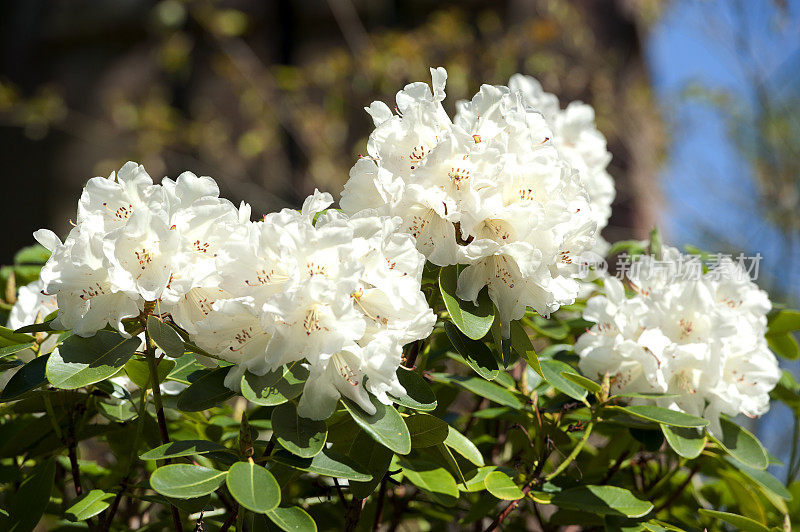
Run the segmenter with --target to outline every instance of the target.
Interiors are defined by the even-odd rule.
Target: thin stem
[[[230,528],[233,523],[237,518],[238,514],[238,506],[234,510],[230,512],[227,518],[219,530],[219,532],[227,532]]]
[[[672,478],[677,472],[681,470],[684,465],[686,461],[684,458],[681,458],[676,466],[668,472],[655,483],[647,492],[646,496],[651,496],[658,493]]]
[[[797,471],[797,461],[800,442],[800,418],[795,415],[793,419],[793,434],[791,454],[789,465],[787,469],[786,483],[787,487],[793,481]]]
[[[380,484],[375,517],[373,528],[374,532],[378,531],[382,520],[383,515],[383,511],[385,500],[386,494],[386,490],[388,479],[388,475],[384,475],[384,476]]]
[[[166,444],[170,442],[167,425],[163,409],[158,378],[157,365],[155,354],[155,345],[150,336],[146,330],[146,358],[148,359],[153,397],[162,444]],[[170,504],[170,508],[174,525],[177,532],[183,532],[183,529],[179,511],[174,505]],[[168,464],[171,462],[168,458],[164,463]]]
[[[550,481],[561,473],[575,460],[587,441],[594,427],[594,422],[593,420],[589,422],[581,439],[562,463],[552,472],[545,477],[545,481]]]
[[[521,501],[525,499],[530,491],[537,482],[538,480],[538,476],[534,476],[534,478],[527,483],[522,489],[523,497],[519,499],[511,501],[506,507],[485,530],[485,532],[492,532],[499,529],[499,527],[503,520],[511,514]]]
[[[678,499],[699,469],[700,465],[699,461],[694,463],[694,465],[687,477],[665,502],[654,510],[653,511],[654,516],[663,510],[668,508]]]

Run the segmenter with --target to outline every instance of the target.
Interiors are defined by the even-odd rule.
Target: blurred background
[[[409,81],[429,81],[428,66],[445,66],[449,72],[446,107],[452,113],[455,101],[470,97],[482,83],[505,84],[516,71],[535,76],[565,104],[578,98],[593,105],[614,157],[610,170],[618,185],[614,214],[604,236],[610,241],[645,237],[653,225],[660,226],[668,242],[735,254],[762,255],[758,279],[777,302],[798,306],[800,290],[800,0],[217,0],[6,0],[0,3],[0,170],[2,174],[0,264],[12,264],[17,250],[33,242],[31,232],[45,226],[65,236],[82,186],[89,177],[108,174],[130,159],[143,163],[153,177],[176,176],[184,169],[216,178],[226,198],[251,203],[255,216],[287,206],[296,207],[315,187],[338,194],[373,125],[362,108],[377,99],[392,103],[396,91]],[[759,432],[771,450],[785,454],[791,440],[789,408],[777,405],[759,424]]]

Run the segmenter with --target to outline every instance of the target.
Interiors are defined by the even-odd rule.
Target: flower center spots
[[[518,196],[521,201],[533,201],[535,196],[533,189],[529,188],[523,188],[518,190]]]
[[[207,242],[200,242],[200,240],[197,240],[192,243],[192,247],[196,252],[207,254],[211,245]],[[211,255],[216,257],[216,254]]]
[[[374,321],[380,325],[386,326],[388,323],[388,319],[385,317],[378,314],[373,315],[367,310],[363,304],[360,299],[363,294],[363,289],[359,289],[352,294],[353,299],[356,304],[366,316]]]
[[[559,252],[559,258],[561,262],[569,264],[573,264],[572,263],[571,251],[567,250]]]
[[[722,302],[728,306],[733,309],[741,307],[742,303],[743,303],[742,300],[735,300],[726,297],[722,299]]]
[[[307,271],[309,276],[320,275],[327,276],[326,270],[326,266],[317,264],[313,262],[308,262],[306,266]]]
[[[229,346],[230,351],[236,352],[242,350],[253,338],[253,330],[252,326],[239,330],[234,336],[234,345]]]
[[[513,289],[515,285],[514,286],[513,278],[507,266],[509,260],[504,256],[500,256],[495,262],[495,272],[494,276],[496,280],[500,281],[507,285],[509,288]]]
[[[359,383],[356,372],[352,370],[343,357],[338,352],[331,357],[332,363],[339,374],[342,378],[353,386],[358,386]]]
[[[105,291],[99,283],[95,283],[82,290],[80,296],[79,294],[80,299],[85,301],[99,295],[104,295]]]
[[[277,280],[285,280],[285,276],[283,276],[276,274],[275,270],[271,268],[268,272],[265,268],[256,272],[256,281],[252,283],[249,279],[245,279],[245,283],[249,286],[259,286],[271,283]]]
[[[107,202],[103,202],[103,207],[111,213],[113,217],[119,221],[124,221],[128,219],[133,212],[133,208],[132,204],[124,205],[120,207],[115,210],[113,210],[108,206]]]
[[[147,265],[152,262],[152,256],[149,250],[145,248],[139,251],[134,251],[134,253],[140,266],[142,270],[145,270]]]
[[[695,387],[693,386],[691,378],[687,373],[685,369],[675,374],[674,378],[676,383],[679,388],[690,394],[695,394],[697,391]]]
[[[470,178],[470,170],[466,168],[456,167],[452,167],[448,173],[448,176],[458,190],[460,190],[462,182]]]
[[[507,230],[503,221],[497,220],[489,220],[485,222],[486,227],[491,231],[498,241],[505,241],[511,239],[511,233]]]
[[[685,319],[681,318],[679,323],[681,330],[681,337],[684,338],[690,336],[693,331],[693,322]]]
[[[321,326],[319,314],[316,306],[313,306],[308,312],[305,317],[304,322],[304,327],[305,327],[307,336],[309,336],[313,333],[323,330],[323,327]]]
[[[428,218],[421,216],[416,215],[411,218],[410,223],[408,227],[408,231],[414,238],[418,238],[421,234],[430,221],[429,216]]]

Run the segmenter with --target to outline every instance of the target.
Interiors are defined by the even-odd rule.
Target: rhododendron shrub
[[[800,385],[780,370],[776,355],[796,359],[800,313],[772,303],[741,258],[680,251],[662,244],[655,230],[650,241],[609,244],[598,233],[608,222],[616,190],[607,168],[611,158],[590,106],[574,101],[564,108],[532,78],[515,74],[506,86],[485,85],[451,117],[444,109],[447,72],[432,68],[432,85],[413,83],[398,91],[394,108],[380,101],[365,107],[375,126],[335,208],[332,194],[315,191],[301,206],[253,218],[250,207],[221,198],[216,180],[187,173],[157,182],[136,162],[86,182],[68,235],[43,229],[34,233],[39,245],[21,251],[14,266],[4,269],[6,326],[0,330],[0,472],[4,477],[0,508],[2,529],[179,530],[555,530],[562,526],[607,530],[789,529],[800,449],[795,438],[786,486],[766,470],[776,459],[743,424],[768,412],[772,395],[797,410]],[[598,256],[628,254],[615,274],[598,267]]]

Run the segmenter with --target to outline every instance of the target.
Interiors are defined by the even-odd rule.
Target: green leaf
[[[32,244],[34,245],[24,247],[17,252],[14,257],[14,264],[17,265],[27,264],[44,265],[51,255],[51,252],[43,246],[39,244]]]
[[[171,442],[145,452],[140,455],[140,459],[148,461],[155,460],[163,460],[169,458],[198,455],[219,451],[226,452],[233,452],[224,446],[218,443],[206,440],[181,440]]]
[[[29,343],[35,341],[34,337],[28,334],[20,333],[14,331],[6,327],[0,326],[0,338],[3,338],[7,344],[16,344]]]
[[[12,400],[31,390],[32,390],[46,383],[46,365],[51,355],[50,354],[35,358],[20,368],[11,378],[8,382],[0,395],[0,402],[4,402]]]
[[[784,358],[791,360],[796,360],[800,354],[800,347],[792,333],[785,333],[783,334],[767,335],[766,338],[770,349],[776,354]]]
[[[139,415],[135,407],[130,400],[120,400],[115,402],[110,402],[102,401],[97,403],[97,408],[100,414],[112,421],[122,423],[135,419]]]
[[[107,379],[119,371],[133,355],[140,344],[140,339],[136,337],[126,338],[119,333],[106,330],[100,330],[93,337],[85,338],[75,335],[69,337],[52,354],[47,363],[46,374],[50,383],[57,388],[66,389],[77,389]]]
[[[445,461],[450,471],[453,475],[457,482],[466,487],[466,481],[463,473],[451,450],[443,443],[439,443],[435,447],[439,454]]]
[[[739,530],[743,532],[770,532],[769,528],[754,520],[737,514],[736,514],[699,508],[699,514],[724,521],[734,526]]]
[[[437,400],[434,393],[425,381],[421,375],[414,371],[401,366],[399,366],[396,373],[399,381],[406,391],[407,395],[400,398],[390,397],[394,402],[405,407],[421,411],[431,411],[436,409],[437,405]]]
[[[798,330],[800,330],[800,310],[788,309],[784,309],[769,317],[767,335],[778,335]]]
[[[460,491],[464,491],[469,493],[478,492],[486,490],[485,479],[489,474],[498,468],[495,466],[487,466],[483,467],[480,467],[466,474],[465,483],[458,486]]]
[[[669,445],[678,455],[688,459],[693,459],[700,455],[705,446],[707,439],[705,433],[694,428],[684,427],[674,427],[663,424],[659,425]]]
[[[547,382],[557,390],[572,398],[580,401],[584,401],[587,395],[586,389],[573,383],[562,376],[563,372],[574,373],[575,371],[572,367],[565,363],[557,360],[541,360],[541,367],[543,375]]]
[[[182,392],[178,395],[177,408],[182,411],[193,412],[206,410],[215,406],[234,396],[234,392],[225,386],[224,381],[231,367],[224,367],[209,371],[190,385]]]
[[[36,466],[21,483],[17,491],[5,501],[9,510],[9,521],[1,523],[8,526],[3,529],[12,532],[27,532],[34,529],[44,513],[54,485],[56,468],[56,462],[52,457],[36,465]]]
[[[226,484],[231,494],[239,504],[256,513],[265,513],[278,507],[281,499],[281,490],[277,481],[271,473],[263,467],[250,462],[237,462],[229,469],[226,479]]]
[[[273,410],[271,418],[273,430],[279,444],[287,450],[300,457],[311,458],[320,452],[325,444],[327,436],[327,427],[324,421],[307,419],[298,415],[295,403],[288,402],[278,406]]]
[[[131,359],[124,366],[125,372],[134,384],[143,389],[150,389],[152,382],[150,375],[150,370],[148,361],[144,359]],[[157,374],[159,384],[165,381],[167,377],[175,367],[176,363],[175,360],[167,359],[163,359],[157,362]]]
[[[519,398],[508,390],[492,382],[487,381],[479,377],[467,377],[456,375],[452,375],[441,373],[432,373],[431,376],[436,380],[456,384],[476,394],[502,405],[517,409],[523,408],[523,403]]]
[[[46,332],[50,333],[59,331],[52,328],[51,324],[54,318],[49,318],[51,319],[46,319],[42,322],[24,326],[19,328],[14,331],[16,333],[22,333],[26,334],[42,332]]]
[[[347,410],[359,426],[372,436],[376,440],[398,454],[408,454],[411,450],[411,439],[409,430],[399,413],[392,406],[383,404],[376,397],[369,395],[370,399],[376,410],[375,414],[369,415],[353,402],[343,397],[342,402]]]
[[[481,467],[485,465],[484,460],[480,452],[473,442],[452,427],[448,426],[448,435],[444,442],[449,447],[456,451],[463,457],[475,465]]]
[[[188,377],[198,371],[202,371],[206,369],[205,367],[197,362],[195,355],[191,353],[188,353],[175,360],[176,366],[167,377],[167,380],[178,382],[188,385],[192,384]]]
[[[456,296],[459,272],[462,267],[457,265],[443,267],[440,271],[439,278],[440,291],[447,310],[453,323],[469,338],[473,340],[479,340],[485,336],[490,329],[494,318],[494,307],[485,288],[479,295],[477,306],[470,302],[464,302]]]
[[[412,448],[418,448],[431,447],[444,442],[448,435],[449,427],[447,423],[435,416],[428,414],[416,414],[406,418],[405,422],[410,433]]]
[[[499,499],[504,500],[516,500],[524,497],[522,490],[518,487],[514,481],[509,475],[502,471],[494,470],[485,477],[484,482],[487,490],[493,495]]]
[[[492,380],[496,378],[499,371],[496,360],[490,349],[481,341],[470,339],[460,332],[456,326],[449,322],[445,322],[444,327],[447,335],[455,349],[461,354],[468,365],[483,378],[488,380]]]
[[[173,327],[165,323],[158,317],[151,315],[147,319],[146,325],[148,334],[153,341],[164,353],[167,357],[174,358],[179,358],[185,353],[184,341]]]
[[[110,506],[111,501],[115,498],[115,494],[102,491],[103,490],[94,489],[78,499],[66,510],[66,514],[67,518],[73,521],[84,521],[98,514]]]
[[[651,405],[632,405],[628,406],[612,406],[608,409],[625,413],[641,419],[667,425],[681,427],[703,427],[708,425],[708,421],[702,418],[694,416],[681,412]]]
[[[317,528],[316,524],[312,517],[301,508],[296,506],[290,507],[279,507],[266,512],[267,517],[277,526],[282,530],[286,532],[316,532]]]
[[[365,482],[351,481],[350,488],[354,495],[359,498],[365,498],[372,493],[386,473],[388,469],[393,455],[392,451],[376,441],[363,430],[359,430],[350,447],[348,455],[353,457],[368,472],[372,475],[371,480]]]
[[[662,254],[662,239],[659,230],[655,227],[653,227],[650,232],[649,243],[649,254],[658,260],[661,260]]]
[[[788,500],[792,500],[792,495],[782,482],[765,470],[756,469],[749,467],[730,457],[726,457],[726,460],[757,484],[781,498]]]
[[[427,493],[437,502],[445,506],[453,506],[456,504],[459,494],[455,479],[452,476],[447,470],[436,464],[419,460],[413,460],[401,459],[399,463],[402,468],[403,475],[413,484]]]
[[[0,349],[0,358],[3,358],[27,349],[32,347],[37,344],[34,342],[27,342],[29,343],[18,344],[7,346]]]
[[[224,482],[227,472],[219,471],[214,469],[201,466],[185,464],[170,464],[156,469],[150,477],[150,484],[153,490],[164,496],[179,499],[186,499],[199,497],[213,492]]]
[[[654,507],[651,503],[638,499],[628,490],[614,486],[584,485],[562,491],[554,494],[551,503],[561,508],[592,513],[599,515],[616,515],[636,518],[646,516]]]
[[[535,332],[542,336],[555,340],[564,340],[569,336],[570,330],[566,324],[554,318],[548,319],[537,315],[525,321],[533,330]]]
[[[544,377],[541,367],[539,358],[527,333],[519,320],[511,321],[511,345],[520,357],[524,358],[532,369],[542,377]]]
[[[766,452],[758,440],[753,434],[726,418],[721,417],[720,422],[722,433],[721,435],[709,434],[711,438],[727,451],[731,456],[747,466],[755,469],[762,470],[766,469],[768,462],[768,457]]]
[[[601,391],[601,386],[597,383],[583,376],[578,374],[571,371],[562,371],[561,374],[564,378],[574,383],[590,392],[598,395]]]
[[[241,391],[243,396],[252,403],[264,406],[273,406],[281,404],[297,397],[302,393],[305,382],[309,372],[298,363],[290,367],[285,367],[258,377],[248,372],[243,375],[241,383]]]
[[[301,458],[282,450],[275,452],[271,457],[277,462],[296,469],[316,474],[362,482],[366,482],[372,480],[372,475],[366,471],[363,466],[349,457],[324,448],[321,452],[312,458]]]

